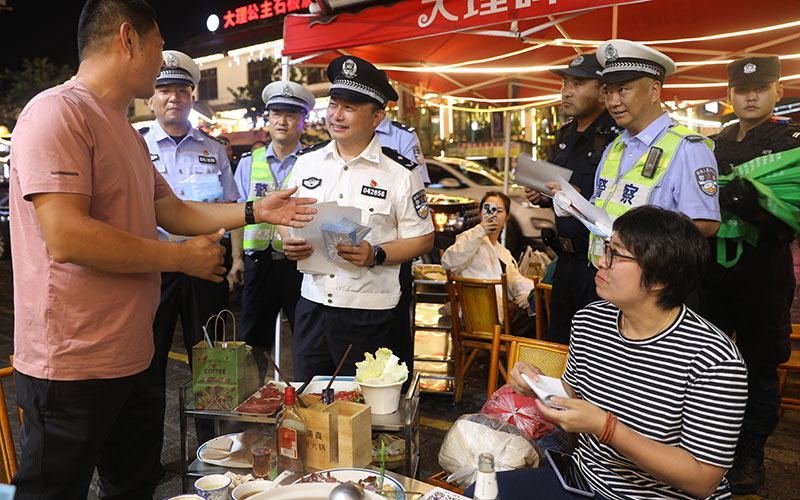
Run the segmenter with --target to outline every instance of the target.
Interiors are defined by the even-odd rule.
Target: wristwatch
[[[383,248],[378,245],[374,245],[374,251],[373,264],[368,267],[372,268],[378,266],[383,265],[386,259],[386,254]]]
[[[251,200],[245,203],[245,220],[246,224],[251,225],[256,223],[253,210],[253,201]]]

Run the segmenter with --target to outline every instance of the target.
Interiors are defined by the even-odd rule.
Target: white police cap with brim
[[[673,60],[661,52],[636,42],[622,39],[613,39],[605,42],[599,46],[596,54],[599,62],[603,69],[601,80],[605,83],[611,83],[634,80],[643,77],[649,77],[664,82],[665,77],[675,72],[676,66]]]
[[[200,70],[198,66],[191,57],[181,52],[172,50],[166,50],[162,54],[165,63],[165,67],[158,76],[156,86],[172,84],[180,84],[191,85],[194,90],[200,80]]]
[[[309,113],[314,107],[316,102],[313,93],[303,86],[297,83],[288,81],[276,81],[265,86],[262,92],[262,99],[266,106],[266,110],[286,110],[299,111]]]

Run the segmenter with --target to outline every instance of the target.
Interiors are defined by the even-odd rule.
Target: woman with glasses
[[[574,315],[568,360],[562,383],[569,398],[550,398],[550,402],[565,409],[556,409],[536,400],[542,414],[558,423],[565,431],[580,433],[578,446],[572,456],[568,475],[582,478],[600,499],[699,498],[724,499],[732,497],[724,473],[731,466],[747,397],[746,369],[739,352],[727,336],[683,304],[687,294],[700,283],[706,261],[707,243],[691,220],[682,215],[649,205],[631,210],[614,221],[614,235],[607,241],[596,278],[597,294],[602,300],[591,304]],[[582,498],[564,490],[552,469],[528,469],[498,473],[501,498],[527,498],[535,490],[537,498]],[[520,361],[514,365],[511,375],[512,388],[521,395],[534,396],[522,375],[538,380],[539,368]]]

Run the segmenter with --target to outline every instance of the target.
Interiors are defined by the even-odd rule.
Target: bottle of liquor
[[[287,386],[285,390],[285,407],[278,415],[276,420],[278,447],[278,466],[279,472],[287,470],[297,473],[305,473],[306,449],[306,423],[295,405],[296,401],[295,387]]]
[[[498,488],[494,465],[494,458],[492,454],[488,453],[483,453],[479,455],[477,476],[473,499],[478,500],[498,500]]]

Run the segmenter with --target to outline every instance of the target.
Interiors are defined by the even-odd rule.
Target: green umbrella
[[[719,187],[724,186],[735,177],[743,177],[751,182],[759,194],[759,203],[762,208],[796,230],[800,232],[800,148],[790,150],[759,157],[734,167],[732,174],[719,177]],[[717,262],[728,268],[734,266],[742,255],[743,241],[755,247],[759,236],[758,227],[722,209],[721,226],[717,236]],[[736,243],[736,254],[730,260],[727,255],[725,239]]]

